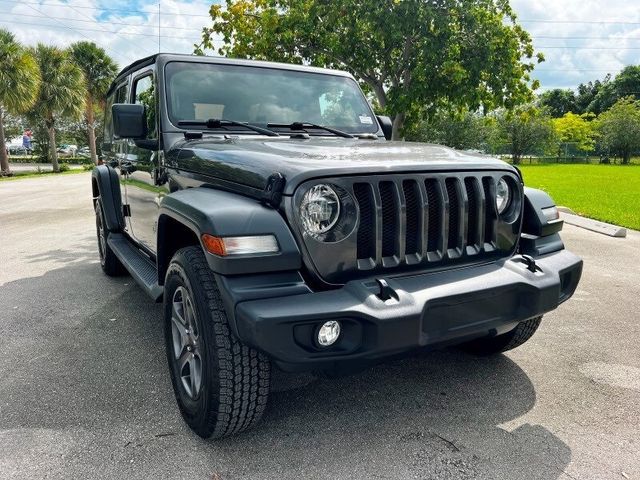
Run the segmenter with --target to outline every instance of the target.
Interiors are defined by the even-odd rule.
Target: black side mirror
[[[393,126],[393,124],[391,120],[388,116],[378,116],[376,117],[379,123],[384,135],[387,140],[391,140],[392,136]]]
[[[137,104],[114,104],[112,107],[113,129],[114,135],[118,138],[145,139],[146,135],[146,123],[144,113],[144,106]]]

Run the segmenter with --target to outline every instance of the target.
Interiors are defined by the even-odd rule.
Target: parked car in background
[[[82,147],[77,151],[76,156],[79,157],[86,158],[90,158],[91,155],[89,147]]]
[[[57,151],[60,154],[68,156],[75,156],[78,150],[78,149],[77,145],[69,144],[63,144],[58,146]]]

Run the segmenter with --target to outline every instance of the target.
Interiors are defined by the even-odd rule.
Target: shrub
[[[60,163],[59,166],[59,172],[65,172],[70,170],[69,164],[67,163]]]

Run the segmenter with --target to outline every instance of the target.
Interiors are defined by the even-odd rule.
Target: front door
[[[133,140],[127,140],[127,156],[121,164],[121,171],[125,176],[127,202],[130,210],[130,235],[144,247],[152,253],[156,253],[156,239],[159,199],[168,192],[161,186],[157,185],[158,169],[160,162],[160,154],[157,149],[153,150],[138,147]],[[153,70],[147,70],[140,73],[133,78],[131,93],[131,102],[144,105],[147,124],[147,139],[158,139],[157,101],[155,81]]]

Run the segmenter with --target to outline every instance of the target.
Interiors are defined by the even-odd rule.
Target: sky
[[[194,43],[199,43],[202,27],[209,24],[208,11],[212,0],[181,1],[177,0],[161,0],[159,14],[157,1],[137,0],[130,2],[119,0],[28,0],[22,1],[0,0],[0,27],[7,28],[23,43],[30,45],[40,42],[64,47],[77,40],[90,40],[105,48],[121,67],[137,59],[158,51],[158,24],[160,24],[160,49],[166,52],[192,53]],[[544,54],[546,61],[536,68],[534,75],[541,83],[541,91],[553,88],[572,88],[583,82],[602,78],[608,73],[615,74],[628,64],[640,64],[640,8],[635,0],[511,0],[511,4],[524,28],[531,33],[536,49]]]

